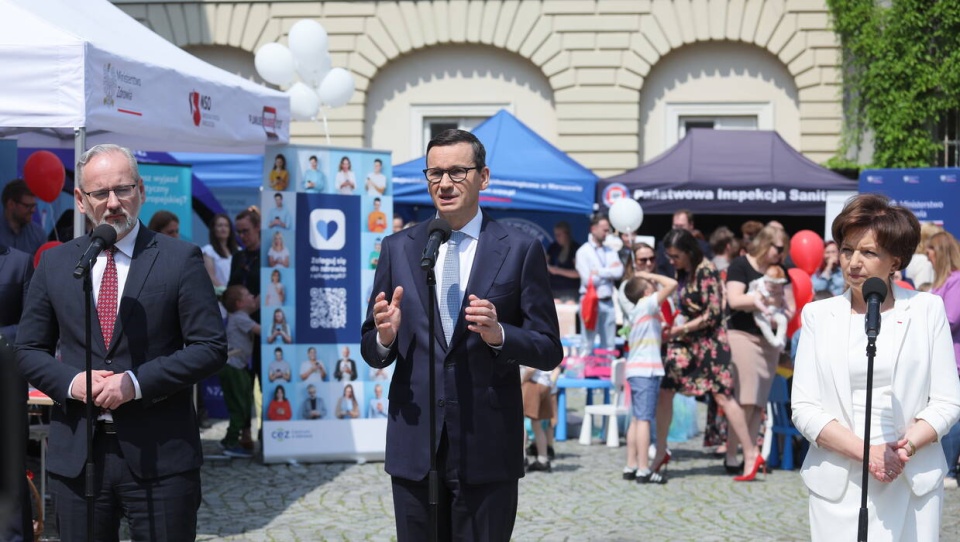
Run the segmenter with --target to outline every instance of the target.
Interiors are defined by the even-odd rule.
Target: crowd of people
[[[631,405],[623,479],[644,484],[665,484],[671,455],[667,445],[675,394],[700,398],[710,406],[703,444],[712,447],[735,482],[753,481],[766,467],[759,440],[767,399],[781,363],[794,356],[793,416],[798,429],[814,446],[801,472],[809,490],[813,538],[824,539],[836,534],[836,524],[855,525],[863,460],[880,487],[871,486],[871,528],[908,538],[935,537],[943,486],[956,487],[960,432],[960,245],[950,233],[933,224],[919,224],[912,214],[876,195],[854,197],[834,223],[820,263],[810,277],[815,300],[804,312],[803,324],[791,342],[785,334],[798,311],[791,278],[790,237],[780,223],[744,222],[738,235],[724,225],[705,237],[696,229],[692,212],[678,210],[666,235],[652,244],[636,239],[633,232],[614,232],[606,215],[592,216],[582,244],[566,222],[555,224],[553,244],[531,261],[544,266],[539,294],[551,291],[556,304],[594,303],[595,318],[579,320],[581,351],[613,352],[625,358]],[[255,384],[260,378],[260,337],[277,348],[267,374],[272,390],[265,409],[268,420],[324,419],[329,411],[317,385],[329,378],[313,347],[296,374],[284,359],[282,346],[294,343],[283,307],[287,296],[281,279],[289,265],[289,252],[279,231],[272,234],[266,256],[272,271],[261,303],[261,214],[252,206],[234,217],[219,213],[209,220],[209,241],[201,248],[184,243],[161,246],[206,270],[201,286],[211,290],[197,299],[197,311],[209,318],[207,300],[219,301],[220,334],[179,336],[177,348],[201,359],[202,371],[176,377],[107,367],[95,371],[94,392],[104,411],[96,425],[107,434],[129,421],[113,419],[109,410],[217,372],[230,418],[222,446],[228,456],[251,457],[254,444],[251,413]],[[121,292],[142,237],[138,214],[143,188],[126,149],[106,145],[90,151],[81,162],[91,193],[77,187],[78,206],[92,224],[121,220],[126,239],[101,260],[118,261]],[[64,388],[51,365],[48,325],[58,306],[56,277],[48,268],[39,279],[45,289],[14,306],[17,318],[4,318],[2,334],[20,343],[22,371],[45,392],[83,400],[86,392],[77,380]],[[511,314],[497,313],[488,301],[469,296],[461,310],[462,323],[446,338],[449,344],[496,360],[501,350],[513,356],[511,337],[529,350],[555,352],[550,319],[525,298],[544,331],[529,334]],[[555,384],[561,369],[547,363],[520,369],[521,408],[534,439],[524,443],[526,472],[550,472],[556,416]],[[13,181],[3,191],[4,220],[0,224],[0,254],[21,285],[29,282],[34,266],[12,264],[37,250],[47,237],[31,219],[37,202],[23,181]],[[371,266],[377,270],[378,285],[364,329],[363,356],[375,371],[392,362],[411,364],[396,344],[403,284],[380,283],[385,253],[379,245]],[[865,411],[864,317],[863,283],[872,276],[883,279],[891,292],[884,301],[872,412]],[[378,383],[370,401],[355,395],[356,366],[347,348],[330,373],[343,387],[329,413],[337,418],[388,417],[384,388]],[[76,531],[85,526],[75,461],[68,454],[50,464],[54,492],[70,504],[59,520]],[[421,487],[407,478],[421,475],[422,460],[411,464],[387,463],[401,507],[417,508]],[[140,477],[179,475],[170,491],[194,491],[195,464],[139,463]],[[448,166],[482,161],[472,140],[458,133],[438,145]],[[449,168],[428,180],[440,206],[442,191],[457,187],[478,168]],[[492,225],[474,205],[448,213],[469,237]],[[146,228],[166,238],[179,238],[179,217],[161,209],[150,218]],[[341,191],[357,187],[346,156],[334,181]],[[59,418],[59,439],[76,438],[76,411]],[[270,227],[289,227],[279,193],[268,218]],[[293,406],[285,388],[299,374],[307,394]],[[866,459],[860,448],[867,415],[876,426]],[[125,439],[118,448],[107,440],[99,453],[124,463]],[[189,432],[173,432],[180,453],[197,447]],[[96,291],[116,288],[103,268],[96,273]],[[284,183],[285,162],[278,156],[270,182]],[[455,453],[445,427],[440,434],[444,454]],[[467,464],[468,476],[483,479],[484,468]],[[261,304],[270,310],[269,326],[261,331]],[[502,480],[515,480],[517,465],[503,468]],[[404,385],[422,387],[421,376],[407,374]],[[378,217],[369,227],[385,233],[387,219]],[[468,331],[477,334],[478,343],[456,338]],[[393,233],[412,226],[395,217]],[[897,327],[912,318],[904,340]],[[469,189],[478,191],[485,180],[480,175]],[[493,488],[516,499],[510,486]],[[103,316],[105,347],[112,344]],[[225,366],[212,360],[223,349]],[[517,240],[518,250],[529,251],[526,241]],[[144,329],[160,325],[145,317]],[[27,333],[18,336],[18,326],[26,322]],[[116,185],[115,178],[133,181],[128,185]],[[841,373],[832,367],[843,358]],[[496,371],[483,378],[504,378]]]

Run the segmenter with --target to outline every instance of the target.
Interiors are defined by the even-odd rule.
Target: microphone
[[[102,224],[93,230],[90,244],[77,263],[73,276],[78,279],[82,278],[89,273],[91,267],[93,262],[102,251],[110,247],[116,242],[117,234],[116,229],[112,226],[108,224]]]
[[[451,228],[448,222],[443,219],[439,218],[431,221],[429,228],[429,237],[426,245],[424,249],[420,265],[421,269],[426,270],[432,269],[435,266],[440,246],[449,239],[451,232]]]
[[[881,326],[881,306],[887,296],[888,290],[886,284],[882,279],[876,277],[872,277],[866,280],[862,288],[862,292],[867,304],[867,308],[865,324],[865,329],[868,339],[876,339],[879,333]]]

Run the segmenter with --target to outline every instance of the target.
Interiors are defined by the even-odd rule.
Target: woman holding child
[[[665,237],[663,243],[665,253],[675,268],[679,289],[674,299],[675,313],[665,333],[667,344],[664,362],[665,374],[662,381],[656,415],[657,443],[666,443],[672,416],[673,397],[675,393],[698,396],[709,393],[726,414],[729,429],[742,441],[745,461],[744,474],[733,479],[737,481],[752,481],[764,461],[754,440],[749,438],[744,412],[733,396],[733,382],[730,370],[730,353],[722,318],[723,289],[717,270],[709,260],[705,259],[697,241],[688,230],[673,229]],[[657,472],[670,459],[665,446],[658,446],[652,469]]]
[[[748,253],[732,260],[727,272],[726,293],[730,314],[727,327],[733,366],[734,386],[738,403],[742,406],[747,423],[750,440],[754,442],[759,434],[762,416],[769,396],[783,344],[773,344],[765,338],[755,317],[771,312],[767,299],[757,286],[770,271],[778,271],[785,281],[782,285],[785,321],[790,321],[795,311],[795,302],[788,276],[779,268],[787,240],[784,230],[768,226],[759,231],[748,246]],[[729,470],[737,471],[736,453],[742,439],[736,433],[728,435],[725,465]]]

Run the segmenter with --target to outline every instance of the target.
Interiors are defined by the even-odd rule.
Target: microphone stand
[[[86,398],[85,403],[86,425],[87,457],[85,469],[85,488],[87,523],[87,540],[94,540],[95,494],[94,488],[95,482],[94,457],[94,407],[92,395],[92,300],[93,296],[92,287],[92,279],[88,268],[83,277],[83,286],[85,301],[85,340]]]
[[[872,398],[872,391],[874,367],[874,360],[876,353],[876,333],[868,332],[868,343],[866,348],[867,358],[866,398],[864,428],[861,497],[861,504],[859,512],[858,534],[857,542],[867,542],[868,522],[867,496],[868,492],[869,474],[868,468],[869,462]]]
[[[437,427],[435,357],[436,343],[435,334],[436,278],[434,268],[430,267],[427,271],[429,345],[428,349],[429,369],[428,383],[429,387],[429,419],[430,441],[430,469],[428,475],[429,530],[429,542],[435,542],[439,541],[439,477],[437,467],[437,450],[436,425]]]

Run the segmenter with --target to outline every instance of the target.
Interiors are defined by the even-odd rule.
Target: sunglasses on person
[[[639,258],[639,257],[635,260],[639,263],[647,264],[652,263],[655,261],[655,257],[651,257]]]

